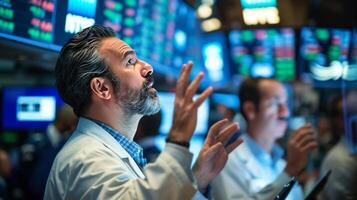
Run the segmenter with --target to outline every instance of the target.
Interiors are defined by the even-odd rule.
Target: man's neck
[[[87,110],[89,111],[84,114],[84,117],[87,117],[91,119],[97,120],[106,124],[119,132],[129,139],[133,140],[139,121],[142,116],[141,115],[133,114],[127,114],[118,109],[110,109],[110,110],[103,108],[98,109],[93,108]]]
[[[109,124],[107,124],[111,126],[116,130],[117,130],[131,140],[133,140],[134,137],[138,126],[139,121],[141,117],[142,116],[136,115],[123,115],[116,121],[112,122],[113,125]]]
[[[248,126],[247,131],[248,129],[248,133],[256,143],[260,145],[266,152],[271,153],[273,145],[275,144],[275,139],[268,134],[257,130],[258,129],[251,127],[253,126]]]

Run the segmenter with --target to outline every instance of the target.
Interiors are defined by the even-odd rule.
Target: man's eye
[[[137,60],[138,59],[132,58],[131,57],[128,61],[128,64],[132,65],[136,64]]]
[[[279,99],[274,98],[269,101],[268,106],[276,106],[280,104]]]

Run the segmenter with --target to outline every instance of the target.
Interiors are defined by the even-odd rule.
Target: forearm
[[[190,168],[192,159],[192,154],[187,150],[189,149],[173,144],[167,144],[164,150],[153,164],[149,164],[144,168],[144,172],[146,179],[139,179],[135,184],[137,189],[139,189],[138,194],[144,194],[151,193],[151,199],[191,199],[197,191],[193,183],[192,173]],[[149,195],[144,195],[146,196],[142,196],[143,199],[148,199]]]
[[[193,180],[191,166],[193,156],[192,153],[190,153],[188,148],[176,144],[170,143],[166,143],[166,144],[165,148],[163,152],[165,152],[171,156],[183,169],[185,173],[189,177],[191,181]]]

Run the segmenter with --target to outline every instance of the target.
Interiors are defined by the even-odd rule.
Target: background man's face
[[[143,61],[138,59],[133,49],[124,42],[116,38],[107,38],[101,44],[100,51],[102,55],[104,55],[109,66],[110,70],[118,83],[116,97],[119,105],[127,112],[134,114],[150,115],[158,112],[160,108],[157,92],[153,87],[153,80],[151,75],[153,71],[152,66]]]
[[[262,95],[261,98],[258,111],[256,109],[256,118],[254,124],[254,126],[260,127],[262,134],[268,134],[276,139],[277,139],[283,136],[287,127],[287,122],[286,118],[289,116],[289,111],[287,105],[287,99],[286,92],[282,84],[276,81],[272,80],[262,80],[259,84],[260,91]]]

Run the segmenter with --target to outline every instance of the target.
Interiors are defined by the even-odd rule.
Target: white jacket
[[[167,144],[164,151],[160,155],[155,163],[147,165],[142,171],[130,156],[112,136],[94,122],[84,118],[80,118],[77,129],[56,157],[51,170],[47,183],[44,199],[52,200],[61,199],[127,199],[167,199],[176,200],[191,199],[195,194],[195,197],[200,196],[192,183],[192,175],[190,170],[192,155],[186,148],[172,144]]]
[[[290,177],[283,171],[287,163],[282,158],[278,159],[275,164],[280,171],[278,175],[269,174],[268,166],[261,165],[256,156],[249,147],[247,135],[243,135],[243,143],[240,145],[230,154],[226,165],[219,175],[212,181],[212,193],[215,200],[252,200],[250,199],[259,200],[269,200],[274,199],[277,194],[283,189],[284,184],[289,183]],[[303,193],[300,186],[295,185],[288,197],[288,199],[301,200],[303,199]],[[273,176],[277,176],[273,179],[271,177]]]

